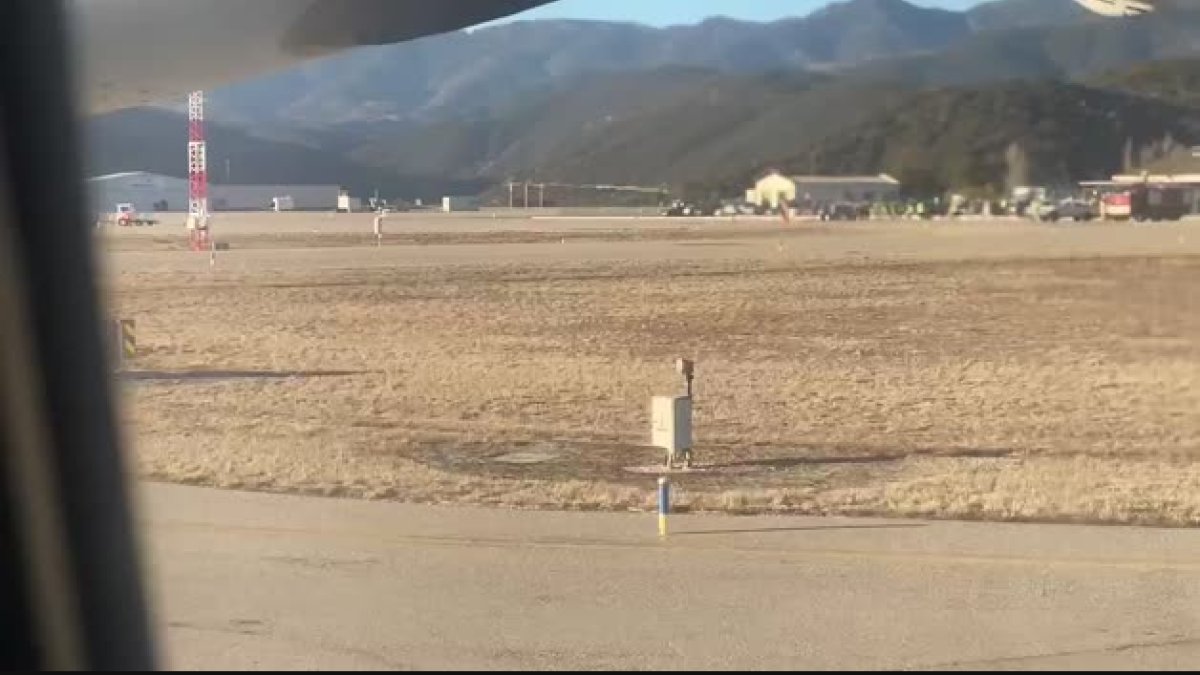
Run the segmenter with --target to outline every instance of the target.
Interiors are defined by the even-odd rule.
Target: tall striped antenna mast
[[[189,184],[189,228],[192,247],[197,250],[208,250],[210,245],[208,228],[209,212],[209,195],[206,140],[205,133],[205,97],[203,91],[194,91],[189,95],[188,112],[189,117],[188,162]]]

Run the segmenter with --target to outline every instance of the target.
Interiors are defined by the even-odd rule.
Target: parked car
[[[1059,205],[1051,201],[1037,200],[1029,203],[1024,212],[1027,217],[1040,222],[1056,222],[1060,219]]]
[[[1096,206],[1087,200],[1072,197],[1057,201],[1035,201],[1029,205],[1026,215],[1036,220],[1044,222],[1056,222],[1060,220],[1071,220],[1077,222],[1089,221],[1099,216]]]
[[[690,217],[703,215],[701,208],[691,203],[678,200],[668,206],[662,213],[662,215],[672,217]]]
[[[713,216],[721,216],[754,215],[758,212],[754,204],[743,202],[731,202],[724,203],[714,210]]]
[[[827,221],[851,221],[863,219],[868,219],[870,216],[870,209],[869,205],[862,205],[846,202],[839,202],[823,207],[817,211],[820,220]]]
[[[1078,222],[1084,222],[1092,220],[1098,216],[1097,210],[1093,203],[1084,199],[1072,198],[1067,198],[1058,203],[1056,209],[1058,218],[1072,220]]]

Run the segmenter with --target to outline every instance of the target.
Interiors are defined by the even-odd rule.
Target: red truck
[[[151,226],[156,225],[159,221],[148,215],[138,213],[135,206],[129,203],[118,204],[114,213],[109,214],[108,221],[111,223],[121,227],[134,227]]]
[[[1152,185],[1138,185],[1125,190],[1106,195],[1103,199],[1103,215],[1105,219],[1145,221],[1179,220],[1190,211],[1190,205],[1187,200],[1189,190],[1176,186]]]

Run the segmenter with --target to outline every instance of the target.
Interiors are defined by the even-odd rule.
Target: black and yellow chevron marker
[[[134,320],[119,320],[119,326],[120,340],[122,355],[126,358],[134,358],[137,354],[136,323]]]

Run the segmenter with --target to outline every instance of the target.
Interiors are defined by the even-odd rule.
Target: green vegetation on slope
[[[875,170],[891,172],[915,192],[937,192],[949,189],[975,188],[996,192],[1004,190],[1010,169],[1005,155],[1015,144],[1029,162],[1026,179],[1038,184],[1063,184],[1091,178],[1106,178],[1128,167],[1124,166],[1126,145],[1139,150],[1163,143],[1186,144],[1200,141],[1200,115],[1197,110],[1124,92],[1107,91],[1073,84],[1015,82],[991,87],[955,88],[918,92],[898,104],[884,108],[865,121],[819,141],[784,164],[787,168],[834,173]]]
[[[405,132],[414,141],[388,144],[386,133],[366,143],[352,154],[361,161],[381,161],[407,173],[457,170],[456,176],[499,180],[518,179],[690,186],[737,195],[756,174],[770,167],[801,173],[894,173],[916,192],[968,189],[1001,192],[1009,178],[1005,153],[1015,144],[1029,161],[1028,180],[1052,184],[1109,176],[1125,168],[1127,144],[1135,150],[1134,161],[1142,164],[1148,148],[1167,139],[1176,146],[1200,142],[1200,116],[1194,108],[1133,93],[1058,82],[1008,82],[991,85],[917,90],[856,85],[829,79],[737,77],[708,73],[664,71],[624,76],[604,76],[561,91],[494,119],[441,124]]]
[[[1200,109],[1200,59],[1178,59],[1139,65],[1132,68],[1105,73],[1094,78],[1090,81],[1094,86],[1133,93],[1162,100],[1168,102]]]

